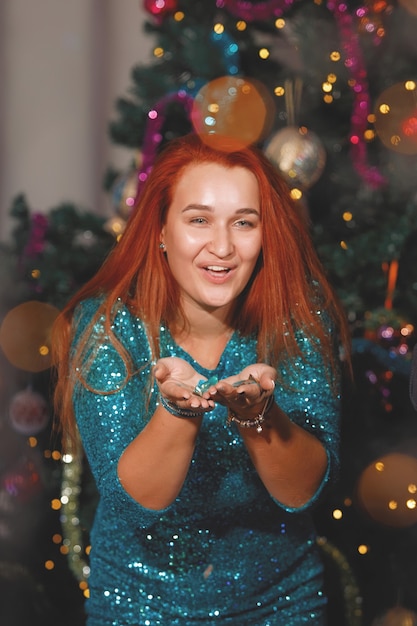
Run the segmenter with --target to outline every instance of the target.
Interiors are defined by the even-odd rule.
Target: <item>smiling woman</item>
[[[101,496],[92,531],[90,594],[87,606],[88,626],[231,624],[237,626],[293,626],[326,624],[326,599],[323,593],[322,566],[310,510],[337,475],[338,462],[340,386],[339,342],[348,350],[346,322],[318,260],[303,221],[290,200],[288,189],[270,162],[254,147],[228,152],[208,146],[194,134],[170,142],[156,162],[122,238],[95,277],[70,302],[56,321],[53,338],[54,363],[57,369],[56,406],[63,430],[76,441],[78,429]]]

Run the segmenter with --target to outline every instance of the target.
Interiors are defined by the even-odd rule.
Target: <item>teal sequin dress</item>
[[[126,493],[118,479],[117,463],[126,446],[135,438],[154,412],[157,400],[156,387],[152,393],[149,407],[150,350],[143,324],[120,302],[112,328],[130,354],[137,372],[124,386],[125,368],[113,346],[107,341],[100,319],[91,334],[90,367],[87,379],[91,389],[79,385],[74,394],[75,413],[81,437],[100,495],[91,535],[90,576],[90,596],[86,604],[88,626],[211,626],[215,624],[241,626],[321,626],[325,625],[326,599],[323,594],[322,566],[311,516],[311,508],[337,472],[339,428],[339,398],[329,386],[329,377],[307,338],[299,337],[302,354],[291,373],[293,390],[276,386],[276,401],[292,420],[318,437],[326,447],[328,458],[327,472],[315,496],[303,508],[291,509],[274,500],[261,483],[235,425],[226,426],[226,409],[220,405],[205,416],[187,478],[177,499],[167,509],[156,511],[144,508]],[[237,332],[231,337],[215,371],[203,368],[175,343],[168,330],[161,327],[161,356],[177,356],[189,361],[202,376],[224,378],[257,361],[255,338],[242,338]],[[77,307],[75,342],[97,312],[98,300],[87,300]]]

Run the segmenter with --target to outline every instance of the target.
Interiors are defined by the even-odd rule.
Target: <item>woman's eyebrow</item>
[[[208,205],[196,204],[190,204],[185,207],[182,211],[184,213],[188,211],[196,210],[203,211],[213,212],[214,208]],[[255,209],[249,207],[245,207],[236,210],[234,214],[250,214],[259,215],[259,211]]]

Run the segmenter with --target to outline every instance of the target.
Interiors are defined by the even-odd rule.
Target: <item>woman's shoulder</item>
[[[106,326],[107,306],[107,298],[103,295],[93,297],[83,300],[78,303],[74,311],[73,324],[76,330],[84,328],[93,322],[96,332],[103,332]],[[113,331],[117,334],[122,333],[126,330],[131,330],[133,327],[136,332],[144,329],[144,325],[141,319],[134,315],[128,306],[122,299],[118,298],[111,307],[110,314],[110,325]]]

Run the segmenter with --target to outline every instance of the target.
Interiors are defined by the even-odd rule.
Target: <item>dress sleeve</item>
[[[301,334],[299,338],[301,353],[290,369],[282,371],[284,382],[282,392],[276,391],[276,401],[287,414],[292,421],[318,438],[324,446],[327,456],[327,468],[321,483],[316,492],[309,501],[299,508],[293,509],[277,503],[288,511],[300,511],[314,506],[323,494],[325,490],[335,482],[339,474],[340,464],[340,434],[341,412],[341,377],[340,366],[335,373],[325,360],[312,340]],[[339,361],[339,355],[335,353],[334,360],[337,367]],[[287,381],[291,388],[286,386]]]
[[[114,318],[112,329],[115,335],[129,355],[134,374],[127,379],[127,367],[105,331],[103,321],[100,317],[91,325],[99,305],[98,300],[82,303],[76,313],[74,324],[76,328],[73,346],[74,351],[87,330],[88,336],[85,352],[83,375],[84,382],[78,382],[74,394],[73,402],[76,419],[83,446],[103,505],[137,526],[145,527],[154,522],[161,512],[146,509],[129,496],[119,481],[117,469],[120,457],[127,446],[139,433],[155,410],[155,393],[149,387],[151,363],[150,350],[143,325],[138,319],[133,317],[124,305],[120,304]]]

